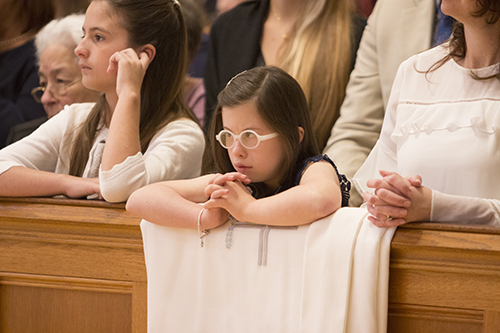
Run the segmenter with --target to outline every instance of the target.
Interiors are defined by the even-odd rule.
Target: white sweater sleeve
[[[446,194],[433,190],[432,196],[431,217],[431,221],[440,222],[451,222],[465,224],[476,224],[496,226],[500,226],[500,201],[495,199],[488,199],[472,197],[461,196]]]
[[[15,166],[23,166],[32,169],[51,172],[63,173],[67,174],[69,169],[69,159],[72,145],[72,141],[77,128],[84,119],[93,106],[93,102],[83,104],[74,104],[71,106],[66,106],[64,110],[48,120],[30,135],[6,147],[0,151],[0,174]]]
[[[109,171],[100,171],[99,178],[101,193],[104,199],[109,202],[121,202],[126,201],[132,192],[148,184],[166,180],[191,178],[199,176],[201,172],[202,157],[205,146],[204,136],[200,127],[193,121],[186,119],[181,119],[169,123],[154,136],[147,150],[144,154],[140,152],[133,156],[129,156],[124,162],[116,165]]]

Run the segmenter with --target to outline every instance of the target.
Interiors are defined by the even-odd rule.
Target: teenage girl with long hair
[[[83,27],[83,36],[80,44],[75,50],[83,76],[82,81],[85,87],[102,92],[100,100],[94,104],[73,104],[51,119],[30,136],[0,151],[0,196],[50,196],[62,194],[75,199],[91,195],[101,195],[105,200],[115,202],[125,201],[133,191],[149,183],[170,179],[188,178],[199,175],[204,145],[204,138],[193,114],[184,104],[181,90],[186,72],[186,30],[179,3],[171,0],[95,0],[89,5]]]

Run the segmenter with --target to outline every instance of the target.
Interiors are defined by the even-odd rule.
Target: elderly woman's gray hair
[[[37,59],[40,60],[40,56],[48,46],[54,42],[67,46],[69,50],[73,51],[80,42],[82,35],[82,27],[84,22],[85,16],[84,14],[72,14],[65,17],[51,21],[37,34],[35,41]],[[75,54],[75,61],[78,62],[78,58]]]

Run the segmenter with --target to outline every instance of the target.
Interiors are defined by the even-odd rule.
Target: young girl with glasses
[[[338,174],[335,165],[326,155],[320,155],[311,127],[306,99],[300,85],[286,72],[276,67],[257,67],[235,76],[218,96],[218,103],[210,129],[210,147],[218,173],[206,175],[195,179],[163,182],[147,186],[133,193],[127,203],[127,210],[150,222],[166,226],[204,230],[201,236],[209,229],[214,228],[226,222],[231,216],[240,221],[270,225],[299,225],[306,224],[330,215],[342,206],[347,206],[350,184],[343,175]]]
[[[185,25],[179,2],[171,0],[104,0],[90,2],[83,26],[82,40],[75,50],[82,73],[82,82],[85,87],[104,93],[97,103],[77,104],[70,105],[43,125],[30,136],[0,151],[0,196],[50,196],[62,194],[74,198],[98,195],[111,202],[125,201],[133,191],[149,183],[170,179],[178,179],[199,176],[204,145],[204,135],[191,111],[184,105],[182,90],[187,65]]]

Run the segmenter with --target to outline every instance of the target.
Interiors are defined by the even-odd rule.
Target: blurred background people
[[[6,139],[11,128],[15,125],[41,117],[45,114],[43,107],[34,100],[30,94],[32,89],[38,86],[38,69],[36,65],[34,38],[40,29],[53,19],[55,10],[51,0],[0,0],[0,123],[0,149],[6,145]]]
[[[217,0],[216,5],[218,15],[219,14],[221,14],[225,12],[230,10],[239,4],[248,0]]]
[[[198,119],[202,127],[204,123],[205,91],[203,80],[200,76],[191,75],[191,71],[194,66],[201,67],[204,65],[205,59],[200,58],[201,54],[199,51],[202,39],[204,26],[206,21],[206,16],[203,7],[198,4],[195,0],[179,0],[185,20],[186,30],[187,28],[188,50],[188,60],[191,65],[185,80],[184,91],[186,102]]]
[[[351,179],[367,157],[379,137],[386,108],[396,72],[400,64],[409,57],[430,47],[449,37],[452,27],[445,27],[443,34],[437,33],[439,13],[436,0],[424,0],[416,2],[412,0],[378,0],[366,26],[357,55],[356,64],[346,89],[346,96],[340,110],[340,117],[332,129],[330,138],[324,150],[337,164],[341,172]],[[350,206],[359,206],[363,201],[361,195],[353,186],[351,190]]]
[[[194,41],[188,41],[188,47],[192,47],[198,42],[194,54],[190,55],[190,62],[188,70],[189,76],[195,78],[202,78],[208,52],[210,27],[214,16],[214,11],[210,12],[208,11],[201,0],[191,0],[185,6],[183,0],[181,2],[184,6],[182,9],[186,19],[191,21],[191,23],[187,22],[191,27],[187,27],[188,31],[188,39],[190,34],[194,36],[190,38]],[[198,41],[197,35],[199,30],[201,24],[201,36]]]
[[[354,2],[350,0],[297,0],[293,1],[281,0],[261,0],[243,2],[231,10],[220,15],[211,27],[210,44],[204,76],[206,95],[205,125],[209,122],[218,94],[232,77],[244,70],[263,65],[277,65],[293,76],[301,85],[308,100],[315,136],[321,149],[325,146],[332,126],[338,117],[338,111],[342,102],[350,72],[353,68],[355,55],[366,20],[357,14]]]
[[[88,0],[54,0],[55,6],[55,18],[61,18],[71,14],[78,13],[85,13],[90,1]]]
[[[369,17],[369,16],[372,12],[373,9],[376,2],[376,0],[357,0],[358,8],[359,13],[365,17]]]
[[[86,88],[81,84],[82,76],[77,56],[75,55],[74,50],[81,40],[83,23],[85,14],[73,14],[63,18],[54,20],[45,26],[37,35],[35,40],[36,54],[39,66],[39,87],[32,89],[32,95],[34,100],[43,105],[46,115],[28,122],[17,125],[11,129],[6,143],[10,144],[32,133],[39,125],[59,112],[66,106],[74,103],[95,102],[99,99],[100,93]]]

